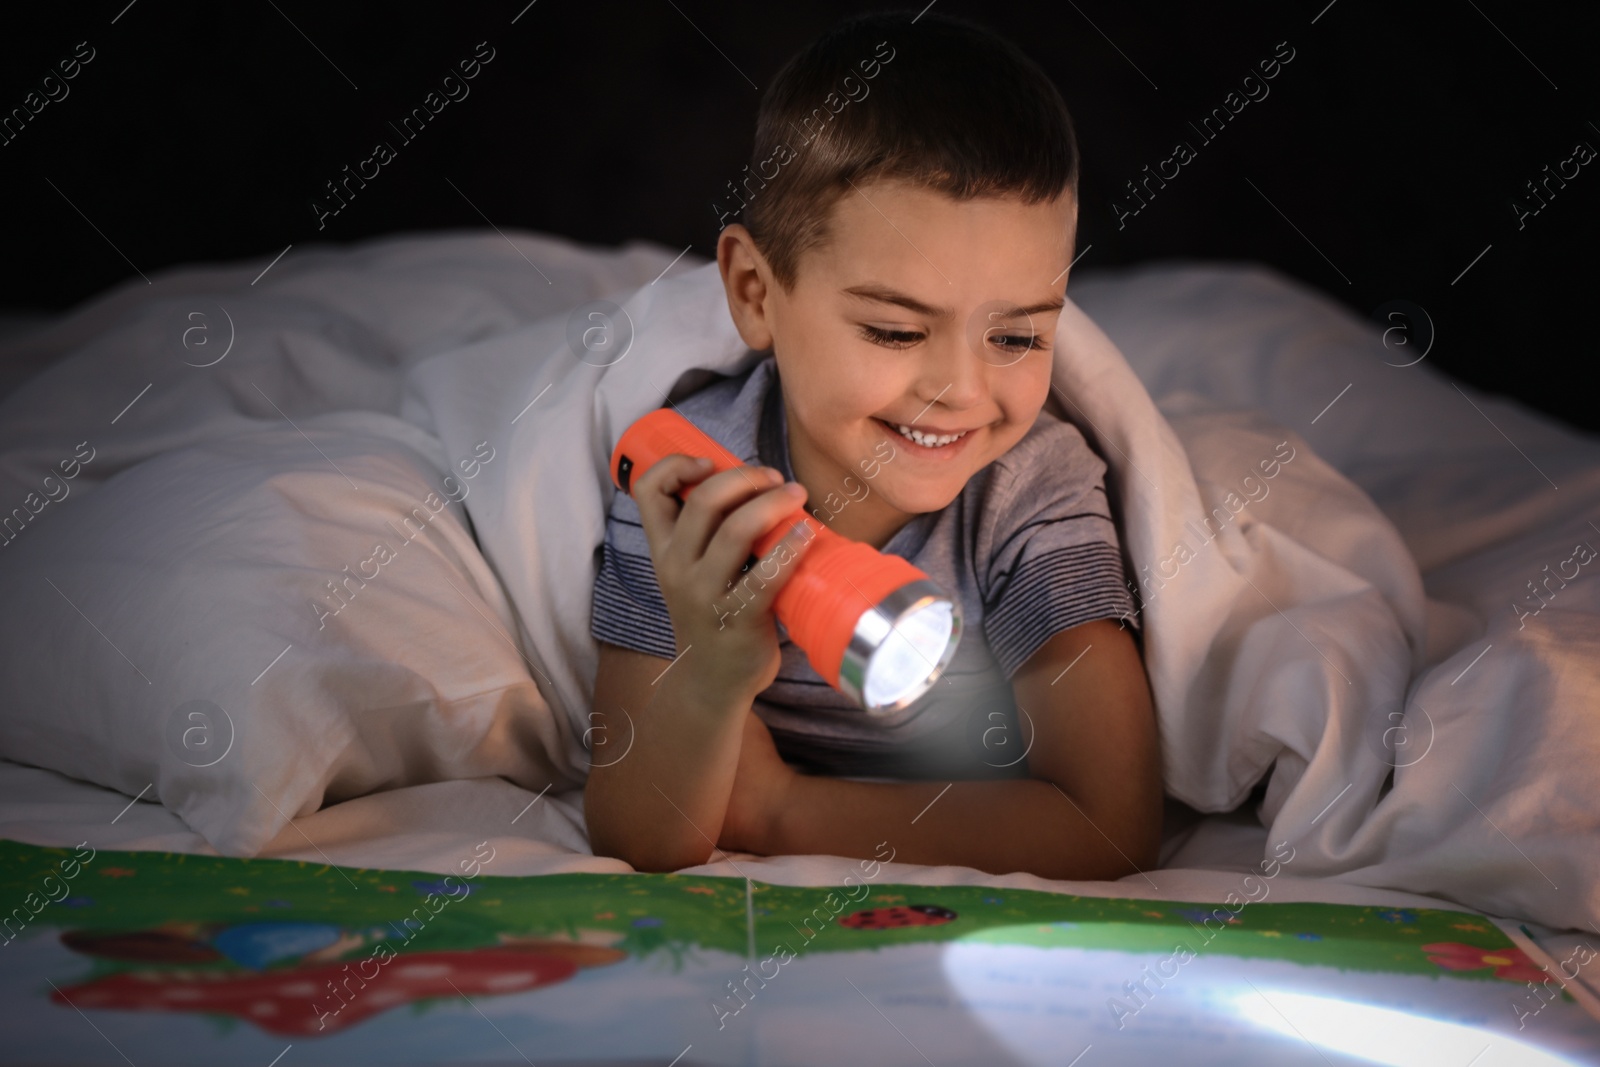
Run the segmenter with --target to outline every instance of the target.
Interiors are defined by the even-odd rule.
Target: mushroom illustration
[[[568,940],[527,940],[515,941],[508,939],[505,946],[570,960],[580,969],[609,965],[627,958],[628,954],[625,950],[607,946]]]
[[[311,1037],[334,1033],[396,1006],[432,998],[515,993],[565,981],[577,971],[578,965],[570,955],[498,947],[473,950],[401,954],[383,961],[377,974],[368,980],[342,963],[240,976],[217,972],[124,972],[52,992],[51,1000],[81,1009],[160,1010],[234,1015],[278,1036]]]
[[[615,946],[626,936],[618,931],[580,927],[572,936],[546,935],[526,935],[503,933],[498,935],[500,946],[570,958],[580,968],[589,968],[614,964],[628,958],[628,951]]]

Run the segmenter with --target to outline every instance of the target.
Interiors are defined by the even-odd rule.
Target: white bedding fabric
[[[419,357],[519,325],[628,279],[644,282],[666,264],[654,249],[582,250],[547,241],[539,256],[558,282],[529,292],[530,265],[513,246],[447,240],[400,241],[356,250],[313,250],[289,274],[254,285],[237,270],[172,271],[154,284],[114,292],[39,332],[0,346],[0,363],[47,368],[0,403],[0,509],[0,595],[8,610],[0,644],[0,755],[162,801],[226,854],[253,855],[294,815],[374,790],[432,780],[498,775],[534,788],[571,780],[546,754],[562,752],[557,726],[512,633],[512,605],[473,541],[465,500],[484,465],[506,462],[487,437],[459,456],[445,454],[436,437],[398,417],[404,368]]]
[[[1278,812],[1271,833],[1304,842],[1305,870],[1348,881],[1435,893],[1492,913],[1525,915],[1554,926],[1595,929],[1600,912],[1600,798],[1592,771],[1600,760],[1600,587],[1591,564],[1550,582],[1544,609],[1528,584],[1562,570],[1579,543],[1600,547],[1600,442],[1518,405],[1453,383],[1403,347],[1383,348],[1378,330],[1325,298],[1263,270],[1174,265],[1087,280],[1073,293],[1125,353],[1154,396],[1191,391],[1259,411],[1304,433],[1316,452],[1362,489],[1395,526],[1424,582],[1428,623],[1427,648],[1411,659],[1405,704],[1378,705],[1366,722],[1335,714],[1323,735],[1313,708],[1328,678],[1311,680],[1312,705],[1297,701],[1278,769],[1310,763],[1289,797],[1275,774],[1266,807]],[[1395,769],[1392,791],[1374,794],[1367,755],[1376,748]],[[1300,617],[1301,629],[1321,625],[1321,618]],[[1315,823],[1302,839],[1290,828]]]
[[[1195,555],[1145,608],[1146,655],[1161,719],[1168,790],[1201,811],[1226,811],[1271,774],[1252,863],[1266,841],[1294,843],[1296,876],[1315,876],[1318,900],[1366,886],[1437,896],[1489,912],[1574,928],[1600,920],[1598,797],[1588,774],[1600,752],[1600,595],[1586,570],[1522,628],[1510,604],[1528,580],[1568,558],[1600,507],[1600,446],[1532,414],[1452,385],[1426,366],[1388,367],[1377,331],[1323,297],[1258,268],[1183,263],[1073,281],[1053,372],[1066,412],[1102,451],[1135,569],[1155,568],[1197,523],[1285,440],[1296,455],[1208,546],[1188,536]],[[78,373],[37,379],[9,399],[0,433],[0,491],[20,497],[82,434],[156,378],[164,400],[103,433],[102,453],[75,492],[172,448],[261,424],[238,398],[175,360],[150,306],[220,295],[252,315],[251,374],[274,374],[288,418],[352,408],[393,414],[437,440],[440,471],[486,438],[505,448],[465,503],[479,541],[508,598],[544,700],[553,763],[574,780],[586,764],[581,740],[596,653],[588,634],[590,583],[610,486],[604,472],[615,437],[692,371],[735,373],[755,360],[733,332],[714,265],[684,261],[653,283],[669,251],[593,252],[545,237],[445,236],[399,238],[284,258],[253,292],[247,284],[261,265],[171,272],[151,286],[128,286],[10,347],[15,357],[44,360],[70,354]],[[370,865],[426,866],[427,837],[408,847],[402,825],[419,792],[511,807],[526,794],[506,783],[448,782],[362,798],[311,815],[315,794],[267,851],[315,824],[318,848],[345,842]],[[607,292],[627,310],[637,336],[627,357],[604,368],[581,361],[568,346],[569,307]],[[506,831],[557,869],[617,869],[581,853],[580,821],[550,794]],[[825,869],[829,859],[738,860],[752,877]],[[928,867],[900,880],[1036,883]],[[38,822],[10,817],[17,835],[43,833]]]
[[[625,863],[589,853],[582,817],[582,791],[538,795],[499,779],[450,780],[377,793],[324,808],[293,821],[260,854],[263,857],[355,867],[454,872],[464,843],[487,841],[494,849],[493,869],[485,872],[499,876],[630,872]],[[880,881],[923,885],[979,884],[1098,896],[1222,902],[1230,892],[1258,897],[1257,902],[1314,901],[1388,907],[1451,907],[1428,896],[1296,876],[1296,857],[1268,883],[1260,883],[1259,860],[1264,850],[1265,831],[1252,820],[1213,816],[1171,835],[1164,853],[1165,867],[1118,881],[1052,881],[1023,873],[995,876],[966,867],[886,863]],[[96,850],[155,850],[181,853],[216,854],[202,836],[188,828],[176,814],[156,803],[134,802],[122,794],[52,772],[0,760],[0,836],[35,844],[75,844],[88,840]],[[840,885],[847,874],[858,872],[858,861],[825,855],[774,857],[719,853],[714,861],[683,873],[749,878],[787,885]],[[1241,878],[1252,872],[1268,895],[1241,887]]]

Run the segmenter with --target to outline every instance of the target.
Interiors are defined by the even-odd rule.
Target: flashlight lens
[[[868,707],[884,707],[898,704],[913,692],[919,693],[928,687],[930,677],[941,662],[952,632],[952,601],[940,599],[925,604],[903,615],[884,637],[869,663],[863,691]]]

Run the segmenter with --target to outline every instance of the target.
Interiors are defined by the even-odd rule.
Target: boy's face
[[[783,388],[792,467],[809,492],[808,511],[839,533],[880,546],[913,516],[949,505],[973,474],[1006,452],[1029,431],[1049,395],[1055,325],[1074,244],[1077,203],[1069,190],[1053,201],[1027,205],[1014,198],[982,198],[963,202],[898,181],[878,181],[851,191],[833,207],[826,241],[802,255],[794,289],[778,287],[743,226],[729,226],[719,243],[719,259],[735,321],[746,343],[756,350],[774,349]],[[918,445],[897,431],[900,424],[934,434],[965,434],[940,448]]]

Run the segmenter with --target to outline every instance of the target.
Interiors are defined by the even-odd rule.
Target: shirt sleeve
[[[979,540],[980,557],[989,560],[983,593],[983,630],[991,651],[1008,680],[1055,633],[1095,619],[1117,618],[1136,629],[1139,625],[1125,577],[1119,540],[1104,485],[1105,464],[1073,425],[1051,417],[1043,421],[997,463],[991,499],[984,508],[984,534]]]
[[[669,660],[677,656],[675,634],[665,600],[661,594],[637,504],[627,493],[616,491],[607,518],[602,560],[593,591],[591,633],[595,639]]]

